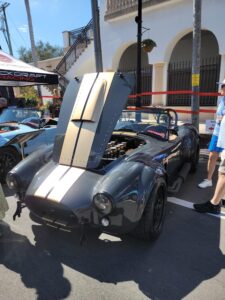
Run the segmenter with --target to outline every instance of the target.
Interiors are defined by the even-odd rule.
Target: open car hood
[[[134,82],[132,74],[128,76],[112,72],[106,72],[102,73],[85,74],[81,83],[72,81],[67,88],[61,109],[59,119],[53,154],[54,160],[60,164],[70,166],[90,169],[98,167],[104,153],[106,146],[109,141],[116,123],[119,118],[126,103]]]

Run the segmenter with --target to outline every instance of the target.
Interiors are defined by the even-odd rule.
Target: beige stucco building
[[[142,53],[142,67],[151,69],[150,77],[144,79],[145,83],[144,89],[155,92],[159,91],[178,90],[186,89],[191,81],[191,74],[189,74],[191,66],[192,46],[193,11],[193,0],[143,0],[143,39],[148,38],[152,39],[158,44],[150,54]],[[134,18],[137,14],[137,0],[100,0],[100,20],[103,66],[104,70],[134,70],[136,66],[136,53],[137,25]],[[204,0],[202,3],[202,46],[201,50],[202,64],[202,91],[207,92],[214,92],[218,90],[217,81],[222,81],[225,77],[225,39],[224,35],[225,21],[224,17],[225,5],[225,1],[219,0]],[[59,65],[59,69],[63,70],[63,75],[69,80],[74,77],[79,76],[87,72],[95,72],[95,66],[93,39],[90,41],[77,56],[72,63],[73,50],[70,49],[67,58],[71,61],[66,68],[66,59]],[[154,105],[164,105],[176,107],[187,107],[190,101],[183,96],[175,96],[171,101],[171,96],[164,94],[160,95],[152,95],[151,102]],[[201,102],[201,108],[215,108],[216,102],[215,98],[205,98]],[[182,83],[179,68],[179,64],[184,64],[183,70],[187,61],[189,64],[187,70],[181,74],[186,74],[186,83]],[[213,113],[207,114],[205,113],[200,115],[201,120],[214,117]],[[66,35],[69,36],[67,31],[64,37],[65,47],[68,47]],[[191,116],[183,114],[179,118],[187,119]],[[173,79],[175,71],[177,77]],[[174,63],[176,66],[173,70]],[[144,28],[148,28],[147,32]]]

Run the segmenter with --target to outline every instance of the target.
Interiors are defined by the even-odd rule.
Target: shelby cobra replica
[[[20,199],[15,216],[20,216],[21,208],[25,205],[37,216],[53,227],[70,229],[79,225],[83,226],[87,224],[103,231],[118,234],[129,232],[134,232],[136,236],[145,239],[157,238],[162,228],[168,191],[172,193],[177,191],[189,172],[195,169],[198,161],[199,153],[199,135],[193,126],[188,124],[177,127],[177,113],[171,109],[155,108],[122,111],[131,90],[131,78],[121,74],[111,73],[86,74],[81,82],[71,82],[66,91],[60,114],[54,148],[48,147],[32,154],[10,171],[7,177],[8,186],[16,191]]]

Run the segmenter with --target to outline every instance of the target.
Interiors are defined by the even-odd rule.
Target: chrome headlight
[[[112,210],[112,203],[108,195],[107,195],[103,193],[99,193],[94,196],[93,200],[96,207],[101,213],[105,214],[105,215],[110,213]]]
[[[17,176],[16,176],[12,173],[8,173],[6,178],[6,182],[9,188],[10,189],[17,190],[19,186],[18,179],[17,181]]]

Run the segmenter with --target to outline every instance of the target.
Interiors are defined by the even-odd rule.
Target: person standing
[[[1,222],[2,220],[5,216],[5,212],[9,209],[8,204],[3,191],[2,188],[1,183],[0,185],[0,239],[3,235],[3,233],[1,229]]]
[[[193,206],[196,211],[202,213],[207,213],[218,214],[220,213],[221,205],[221,201],[224,197],[225,193],[225,150],[223,150],[221,154],[221,160],[220,165],[218,170],[219,172],[217,183],[213,197],[208,201],[201,204],[194,204]],[[217,146],[225,149],[225,118],[223,118],[221,122]]]
[[[207,168],[208,173],[207,178],[208,179],[205,179],[200,183],[198,185],[199,188],[204,188],[211,187],[212,185],[212,178],[216,165],[216,163],[220,154],[223,150],[223,148],[217,146],[219,132],[220,130],[220,124],[222,119],[225,114],[225,78],[221,84],[221,96],[222,96],[219,102],[216,114],[216,122],[214,130],[209,146],[208,151],[209,149],[209,156]]]

